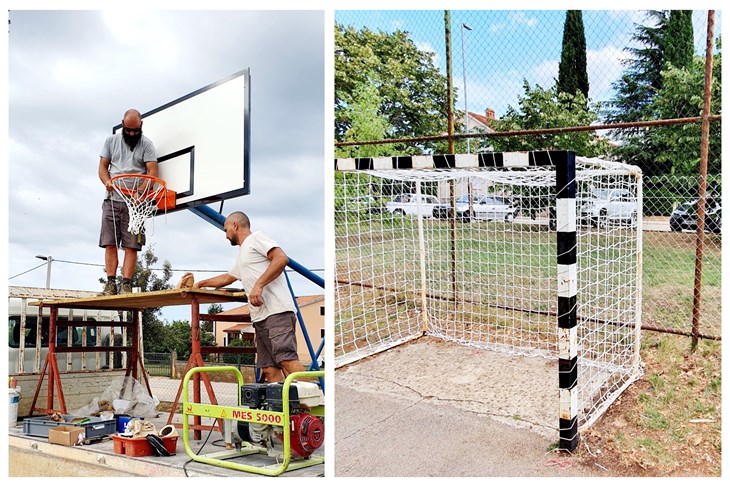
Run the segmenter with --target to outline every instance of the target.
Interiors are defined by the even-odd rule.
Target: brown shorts
[[[261,368],[268,367],[279,367],[282,361],[298,360],[295,329],[296,321],[296,315],[292,312],[284,312],[272,315],[260,322],[254,323],[255,333],[255,343],[257,351],[257,367]]]
[[[112,246],[140,250],[145,243],[145,236],[143,231],[141,235],[133,235],[128,231],[129,219],[128,209],[124,202],[105,199],[102,205],[102,220],[99,243],[99,247],[103,247]]]

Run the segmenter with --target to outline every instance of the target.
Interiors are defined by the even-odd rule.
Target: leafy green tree
[[[192,351],[192,331],[190,322],[183,320],[174,320],[167,328],[166,346],[168,351],[175,350],[179,357],[189,357]],[[210,346],[215,345],[215,339],[212,334],[201,329],[200,344],[203,346]]]
[[[207,312],[210,315],[214,315],[219,313],[223,311],[222,305],[218,303],[214,303],[209,305]],[[202,329],[209,333],[213,333],[213,325],[214,325],[213,321],[207,320],[203,320],[200,324]]]
[[[660,118],[675,118],[680,112],[684,116],[701,116],[704,105],[704,85],[705,61],[703,57],[697,56],[689,67],[681,68],[670,66],[663,74],[663,86],[655,98],[653,106]],[[672,174],[694,176],[698,175],[701,140],[701,124],[688,124],[657,127],[652,133],[653,144],[663,149],[657,155],[657,161],[670,170]],[[721,174],[721,123],[715,122],[710,124],[708,174]],[[721,113],[721,53],[714,55],[711,100],[711,113]]]
[[[524,81],[525,96],[519,96],[519,108],[509,106],[505,116],[493,122],[495,130],[498,132],[581,126],[587,126],[597,121],[600,104],[590,105],[580,91],[573,95],[559,91],[556,85],[548,90],[536,85],[533,89],[528,82]],[[608,149],[607,143],[599,138],[592,131],[582,131],[523,136],[490,137],[483,144],[490,144],[495,152],[547,150],[571,150],[582,156],[597,157],[605,155]],[[519,196],[521,212],[533,219],[540,213],[553,207],[555,203],[546,193],[538,188],[528,187],[515,188],[515,196]]]
[[[613,86],[617,95],[605,105],[604,119],[606,123],[632,122],[657,119],[659,115],[653,101],[662,88],[663,78],[662,71],[672,65],[679,67],[686,66],[688,49],[692,50],[693,40],[693,33],[691,21],[691,11],[662,11],[652,10],[647,12],[647,25],[637,25],[632,39],[637,46],[626,48],[629,57],[623,61],[625,69],[621,77]],[[652,129],[641,127],[632,127],[612,131],[611,136],[617,143],[613,146],[611,157],[640,166],[647,177],[668,172],[671,169],[659,161],[659,155],[664,149],[659,140],[652,136]]]
[[[582,12],[578,10],[568,10],[566,14],[563,33],[562,48],[557,85],[557,92],[574,95],[579,91],[583,96],[588,101],[589,89],[589,83],[587,69],[586,43]]]
[[[377,99],[380,105],[377,114],[388,122],[388,135],[395,138],[429,136],[447,132],[447,80],[435,66],[433,53],[419,50],[406,32],[398,30],[392,33],[374,32],[366,28],[358,29],[351,26],[346,27],[338,23],[335,27],[335,140],[344,141],[353,124],[353,104],[371,103]],[[402,154],[426,153],[432,151],[445,152],[446,143],[425,142],[417,144],[397,144],[394,150]],[[365,85],[372,85],[377,91],[377,97],[366,89]]]
[[[392,137],[392,129],[387,118],[379,113],[380,108],[383,104],[377,90],[375,82],[368,82],[355,88],[353,95],[353,102],[344,108],[344,117],[351,121],[344,135],[344,141],[360,141],[381,140]],[[358,157],[374,157],[386,155],[393,155],[394,148],[393,144],[378,144],[376,145],[348,146],[336,148],[336,156],[341,158]]]
[[[559,91],[556,86],[546,90],[537,84],[533,89],[525,79],[524,84],[525,95],[518,98],[518,109],[510,106],[502,118],[493,122],[494,128],[498,132],[581,126],[591,125],[598,120],[599,104],[590,105],[579,91],[575,96]],[[597,137],[595,133],[590,131],[580,131],[537,135],[502,137],[491,137],[482,143],[491,145],[496,152],[507,151],[560,150],[574,150],[577,154],[589,157],[604,156],[607,150],[607,143]]]
[[[139,256],[132,279],[132,287],[139,287],[141,292],[156,291],[171,289],[172,285],[169,282],[172,276],[172,267],[169,261],[165,260],[162,266],[162,275],[159,277],[152,267],[158,262],[158,258],[154,255],[153,247],[149,246]],[[170,349],[156,350],[154,349],[161,335],[164,335],[164,324],[160,317],[161,309],[159,306],[154,308],[145,308],[142,313],[144,350],[149,352],[166,351]]]

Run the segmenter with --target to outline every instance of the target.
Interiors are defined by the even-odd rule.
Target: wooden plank
[[[104,295],[80,298],[44,300],[29,303],[33,306],[52,306],[68,308],[91,309],[136,310],[154,307],[159,307],[192,304],[193,298],[197,298],[200,304],[231,302],[247,302],[246,293],[240,290],[231,291],[221,290],[193,289],[173,289],[167,290],[105,296]]]
[[[234,322],[251,323],[250,314],[244,314],[234,315],[228,314],[224,315],[218,314],[200,314],[200,320],[203,321],[230,322]]]

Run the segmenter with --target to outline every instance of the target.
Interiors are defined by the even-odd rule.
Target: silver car
[[[472,197],[472,203],[470,207],[468,194],[458,198],[456,202],[456,218],[463,221],[469,221],[473,219],[486,220],[494,220],[512,222],[518,210],[514,207],[509,199],[500,196],[484,195],[476,195]],[[434,217],[444,219],[450,218],[451,212],[451,205],[440,205],[434,209]]]

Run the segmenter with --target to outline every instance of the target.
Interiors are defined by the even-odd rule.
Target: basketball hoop
[[[143,228],[145,220],[155,215],[158,209],[165,211],[175,207],[176,192],[167,189],[165,181],[156,177],[144,174],[121,174],[111,178],[111,182],[115,191],[122,199],[128,208],[129,216],[128,231],[135,235],[140,233]]]

